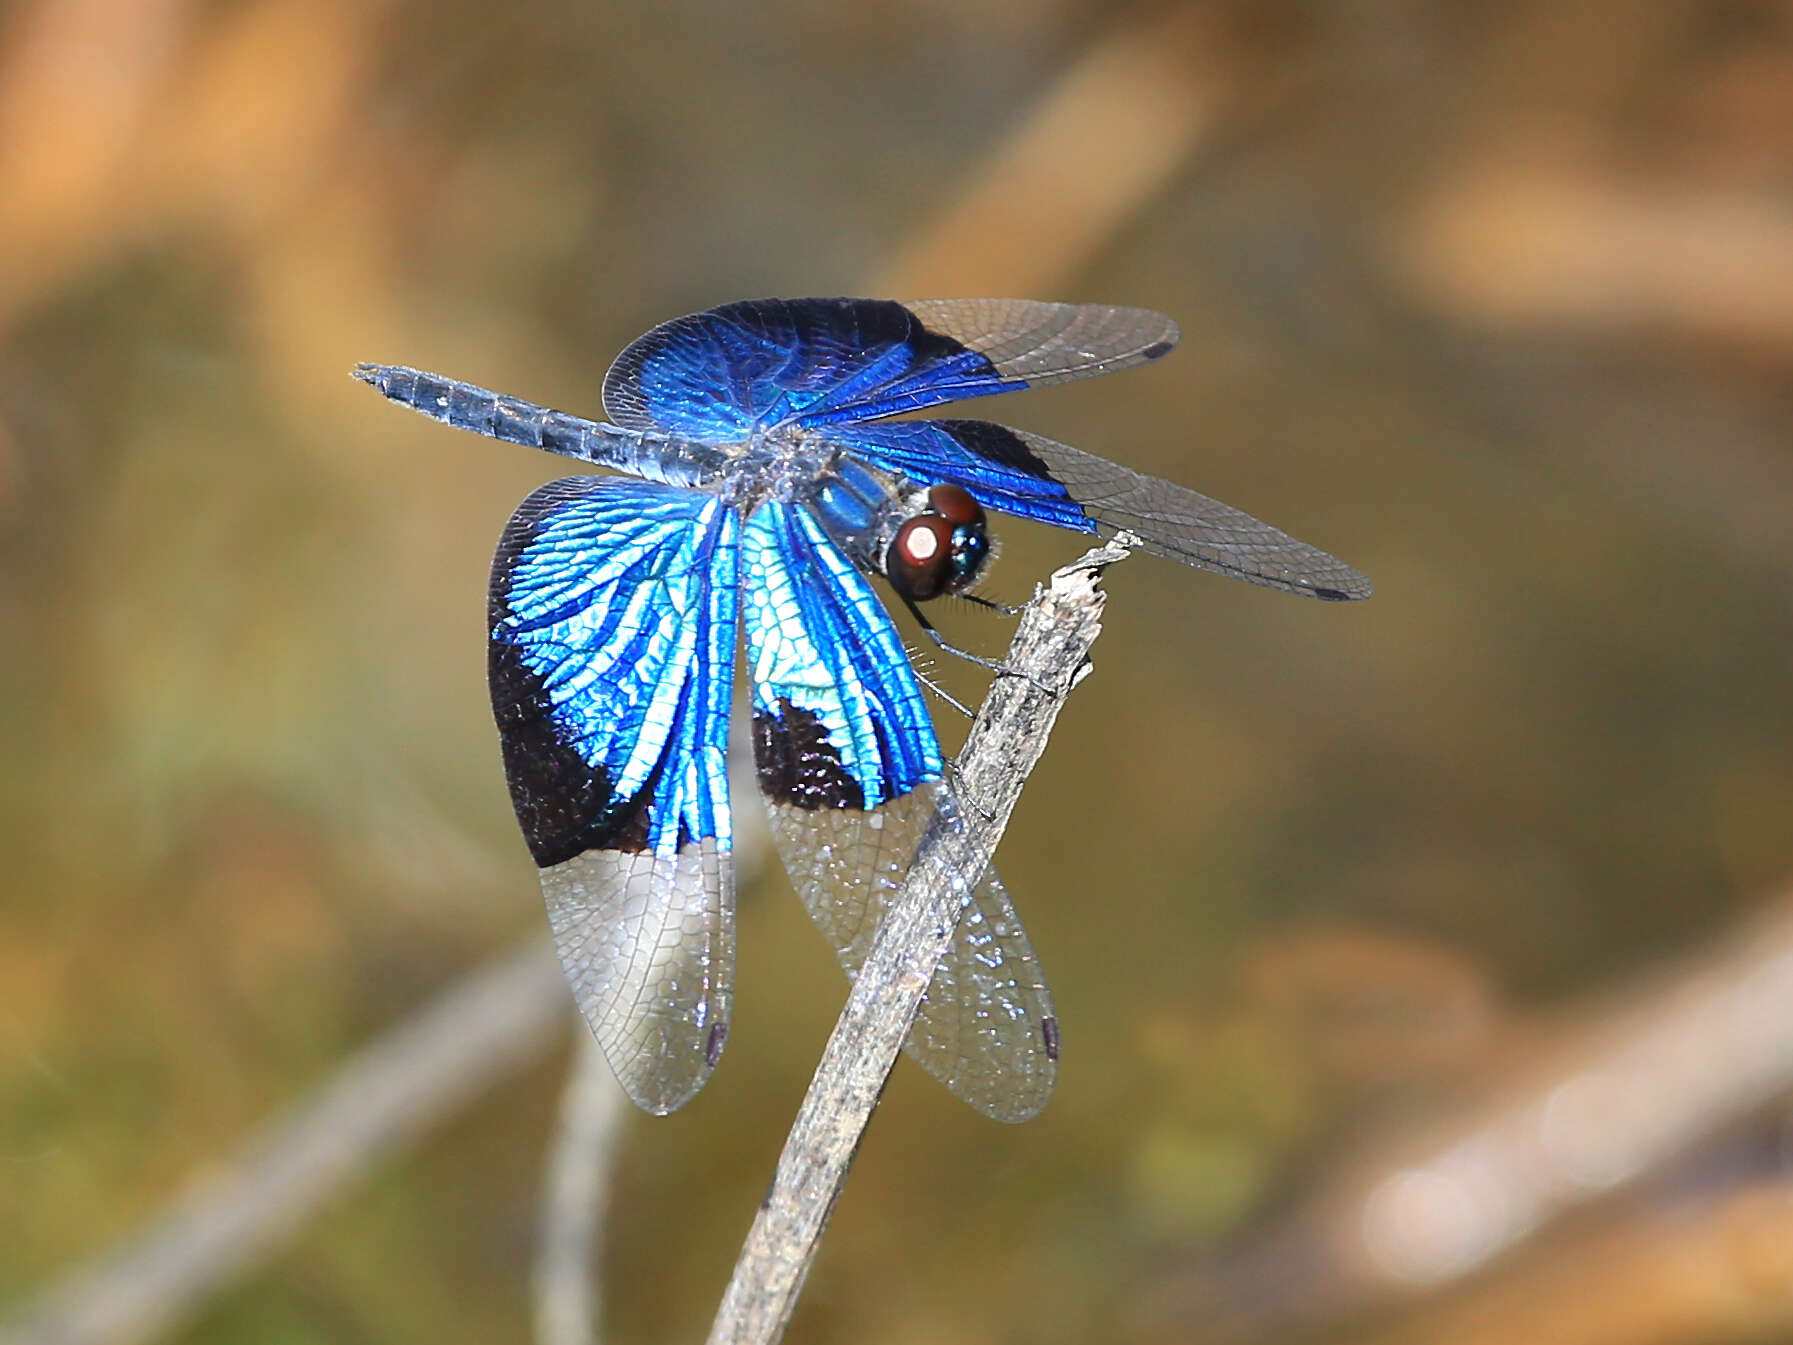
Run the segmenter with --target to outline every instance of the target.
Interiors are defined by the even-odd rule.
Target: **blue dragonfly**
[[[742,301],[659,325],[624,349],[604,379],[602,424],[408,367],[361,364],[354,374],[392,399],[448,424],[625,474],[560,478],[529,495],[501,534],[489,589],[489,681],[512,803],[540,876],[554,938],[577,1001],[624,1089],[644,1110],[663,1115],[690,1100],[717,1065],[729,1030],[735,950],[732,826],[726,764],[737,627],[744,627],[757,777],[776,844],[803,903],[852,977],[929,825],[964,830],[968,813],[952,788],[915,670],[869,579],[879,576],[943,646],[916,604],[972,589],[992,558],[986,509],[1089,534],[1133,533],[1144,551],[1288,592],[1334,601],[1368,597],[1371,585],[1350,566],[1227,505],[1028,432],[970,419],[889,419],[936,405],[1094,376],[1159,359],[1179,340],[1175,322],[1147,309],[1010,300],[890,301],[845,298]],[[954,944],[937,969],[905,1050],[970,1105],[999,1120],[1026,1120],[1044,1106],[1058,1072],[1059,1024],[1032,945],[997,874],[988,868],[971,888]]]

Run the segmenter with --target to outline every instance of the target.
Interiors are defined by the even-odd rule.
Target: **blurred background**
[[[1702,1341],[1793,1337],[1793,620],[1793,5],[1783,0],[1301,0],[670,3],[18,0],[0,14],[0,1282],[6,1341],[526,1341],[543,1186],[574,1041],[530,863],[511,820],[483,686],[485,569],[509,510],[561,464],[403,414],[346,377],[356,360],[412,363],[589,415],[608,359],[654,322],[750,295],[1000,295],[1148,305],[1182,323],[1183,349],[1152,369],[1007,400],[994,414],[1232,502],[1358,565],[1379,589],[1367,605],[1314,605],[1139,557],[1111,573],[1107,628],[999,854],[1057,995],[1066,1061],[1052,1106],[1016,1129],[982,1120],[907,1062],[893,1076],[791,1332],[793,1341]],[[743,874],[737,1015],[726,1061],[697,1102],[668,1120],[618,1116],[597,1277],[607,1340],[690,1341],[704,1331],[844,989],[774,862]],[[1018,601],[1080,541],[1009,521],[989,593]],[[997,653],[1010,626],[966,606],[937,614],[952,638]]]

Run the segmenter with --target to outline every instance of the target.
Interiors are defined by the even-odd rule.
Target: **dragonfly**
[[[1180,338],[1171,318],[1141,308],[1031,301],[825,298],[740,301],[658,325],[624,349],[604,378],[600,423],[410,367],[362,364],[353,372],[392,400],[451,425],[616,472],[565,477],[535,490],[513,514],[497,546],[488,596],[488,677],[510,797],[539,875],[555,943],[575,997],[623,1090],[644,1110],[663,1115],[690,1101],[718,1065],[730,1027],[736,941],[733,827],[726,761],[738,631],[744,631],[756,776],[775,844],[804,905],[852,978],[930,826],[964,836],[974,814],[953,786],[909,652],[871,581],[879,579],[945,649],[919,604],[972,591],[993,559],[987,510],[1091,535],[1132,534],[1134,548],[1289,593],[1333,601],[1366,598],[1372,586],[1352,567],[1226,504],[1027,431],[972,419],[894,418],[944,404],[1101,375],[1161,359]],[[962,920],[931,981],[904,1050],[968,1104],[999,1120],[1024,1121],[1044,1107],[1059,1070],[1059,1022],[1033,946],[996,871],[966,874]]]

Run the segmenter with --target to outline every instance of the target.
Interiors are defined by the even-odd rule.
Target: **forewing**
[[[738,520],[714,497],[618,478],[577,477],[551,483],[529,496],[506,527],[494,561],[489,610],[489,680],[513,804],[540,875],[556,944],[576,999],[624,1089],[644,1109],[663,1114],[683,1105],[703,1084],[720,1056],[729,1023],[734,949],[733,877],[726,755],[737,601]]]
[[[833,427],[827,437],[869,463],[928,482],[953,482],[966,488],[987,508],[1088,533],[1134,532],[1145,551],[1255,583],[1329,601],[1370,597],[1370,581],[1346,563],[1222,502],[1032,433],[976,420],[932,420]]]
[[[1087,378],[1158,359],[1172,351],[1181,337],[1177,324],[1165,314],[1142,308],[1005,299],[939,299],[910,301],[905,305],[927,329],[944,334],[984,356],[1004,378],[1019,379],[1034,387]]]
[[[607,374],[603,396],[609,417],[625,427],[663,430],[705,443],[734,442],[778,425],[814,426],[884,417],[959,399],[990,395],[1105,373],[1160,357],[1173,349],[1179,334],[1171,319],[1149,310],[1015,300],[928,300],[907,302],[843,298],[745,301],[674,320],[653,329],[624,350]]]
[[[919,689],[895,629],[867,583],[802,509],[772,501],[755,513],[744,529],[742,572],[758,776],[775,839],[800,897],[851,978],[862,964],[885,909],[910,867],[931,821],[964,835],[965,817],[941,777],[941,755]],[[972,891],[951,949],[937,970],[905,1050],[960,1097],[998,1120],[1023,1121],[1043,1107],[1056,1076],[1057,1023],[1033,950],[995,871],[987,867]]]

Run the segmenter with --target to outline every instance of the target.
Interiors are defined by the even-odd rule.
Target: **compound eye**
[[[899,594],[913,601],[924,601],[937,597],[955,583],[954,525],[940,514],[924,513],[910,518],[900,525],[886,554],[886,576]]]
[[[932,486],[928,493],[928,508],[958,526],[982,529],[986,517],[983,509],[969,492],[956,485],[942,483]]]
[[[990,558],[991,545],[981,519],[978,523],[954,528],[951,541],[952,561],[952,574],[947,587],[950,592],[957,593],[972,586],[980,577]]]

